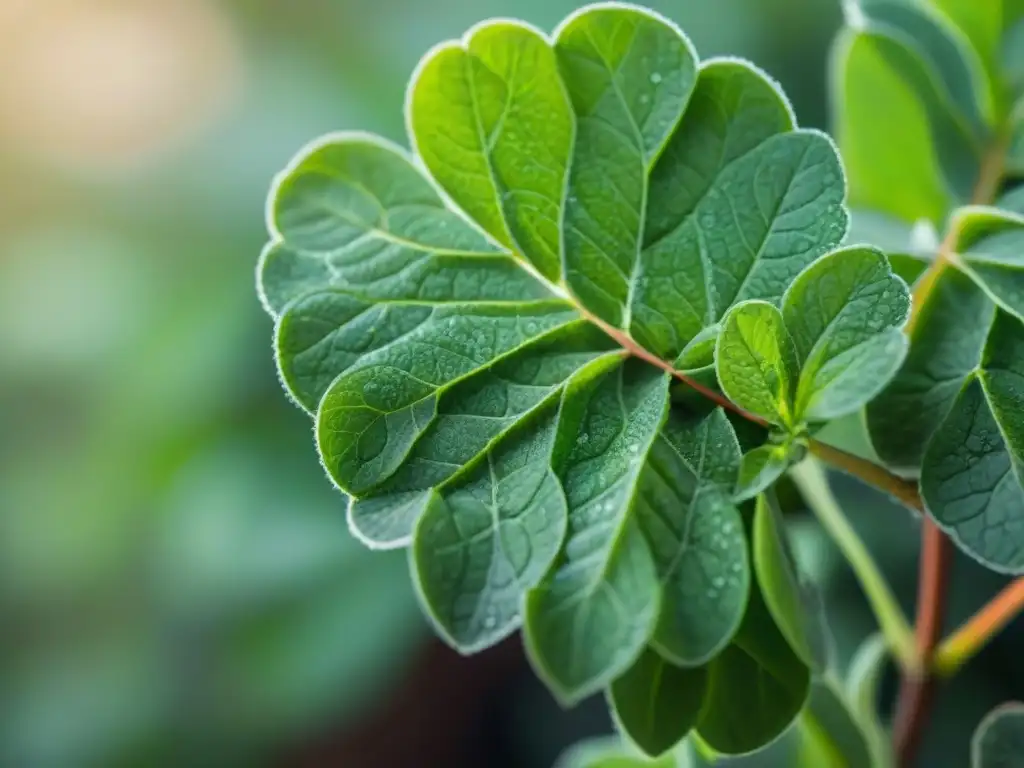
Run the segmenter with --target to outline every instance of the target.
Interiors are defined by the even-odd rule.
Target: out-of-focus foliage
[[[407,73],[432,42],[457,35],[480,18],[509,14],[549,29],[577,5],[569,0],[301,0],[0,0],[0,626],[0,764],[36,766],[250,764],[315,730],[348,729],[391,695],[426,641],[400,556],[368,555],[348,540],[338,496],[316,467],[306,416],[283,400],[267,362],[270,324],[252,296],[252,262],[263,238],[262,204],[269,178],[310,135],[357,126],[401,139],[399,105]],[[704,57],[728,52],[748,57],[780,79],[803,124],[825,127],[825,53],[840,16],[838,3],[806,0],[661,0],[649,4],[685,27]],[[549,766],[566,742],[609,728],[602,703],[565,716],[532,686],[525,669],[494,716],[506,747],[488,765]],[[1020,632],[1012,629],[941,697],[925,765],[954,754],[965,765],[968,734],[989,707],[1013,696],[1024,669],[1012,650]],[[904,512],[843,482],[846,506],[908,603],[912,599],[916,530]],[[798,530],[799,551],[825,580],[832,625],[852,646],[838,648],[845,660],[871,625],[854,583],[815,532]],[[1001,580],[961,561],[954,582],[953,618],[963,618]],[[365,768],[358,754],[343,764]]]

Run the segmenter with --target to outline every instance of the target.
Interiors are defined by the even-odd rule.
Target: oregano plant
[[[482,651],[518,631],[536,674],[566,707],[603,692],[623,739],[574,749],[564,765],[684,765],[791,741],[790,766],[912,766],[937,677],[954,672],[1024,605],[1024,582],[1016,582],[947,639],[940,638],[951,545],[999,572],[1024,574],[1024,196],[1012,186],[1024,172],[1024,5],[1010,0],[850,0],[833,58],[834,135],[799,127],[779,84],[748,61],[700,57],[683,31],[655,12],[616,2],[585,6],[548,34],[516,20],[488,20],[428,52],[410,79],[405,106],[409,150],[359,131],[330,134],[305,147],[274,181],[266,211],[271,236],[257,269],[260,297],[274,320],[276,359],[284,389],[314,421],[316,446],[327,474],[346,498],[350,530],[371,549],[405,548],[421,606],[442,639],[464,654]],[[880,625],[844,674],[838,669],[820,595],[791,548],[777,485],[789,476],[858,577]],[[850,474],[923,515],[920,600],[915,624],[909,622],[829,488],[825,466]],[[977,767],[1005,765],[1024,737],[1020,706],[1007,704],[984,721],[972,747]],[[903,676],[892,725],[878,716],[878,676],[891,658]],[[824,428],[840,419],[861,426],[869,441],[847,445]]]

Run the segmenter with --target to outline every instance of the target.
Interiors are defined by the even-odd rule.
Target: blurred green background
[[[362,127],[401,142],[404,81],[425,49],[490,15],[518,16],[550,30],[576,4],[564,0],[0,0],[0,766],[333,765],[367,768],[549,765],[566,743],[609,728],[601,701],[562,713],[528,672],[516,639],[474,659],[460,659],[436,642],[418,614],[401,553],[371,554],[349,539],[342,502],[318,468],[307,418],[287,401],[274,376],[270,323],[255,299],[253,272],[264,234],[263,199],[271,177],[308,139],[329,130]],[[730,53],[750,58],[781,80],[804,124],[827,127],[825,88],[828,44],[840,21],[839,0],[660,0],[652,5],[684,26],[703,56]],[[925,765],[964,765],[969,731],[990,703],[1024,693],[1023,631],[1017,625],[942,694]],[[916,524],[907,514],[847,482],[839,484],[852,514],[911,606],[916,566]],[[855,584],[816,531],[797,522],[798,541],[814,574],[825,581],[843,656],[872,628]],[[958,561],[953,619],[969,614],[1001,580]]]

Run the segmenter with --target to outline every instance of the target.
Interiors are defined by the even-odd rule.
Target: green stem
[[[830,488],[826,475],[819,462],[811,456],[789,471],[809,507],[832,538],[850,565],[864,592],[876,616],[880,628],[894,656],[904,669],[917,669],[919,665],[913,630],[888,585],[861,538],[849,523]]]

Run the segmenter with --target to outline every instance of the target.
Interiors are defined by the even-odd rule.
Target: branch
[[[960,628],[939,645],[934,657],[934,671],[941,675],[950,675],[976,654],[1001,630],[1024,609],[1024,578],[1018,578],[1004,589]]]

